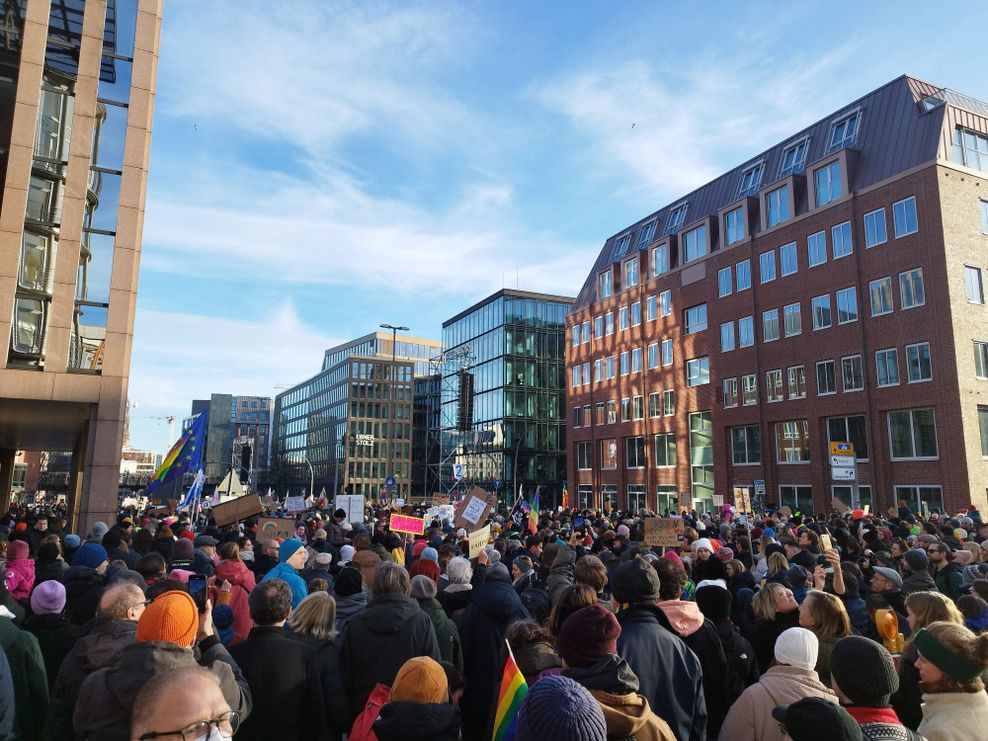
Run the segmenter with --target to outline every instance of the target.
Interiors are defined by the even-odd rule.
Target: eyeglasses
[[[198,721],[178,730],[159,732],[149,732],[139,736],[139,741],[144,741],[171,736],[179,736],[185,741],[197,741],[208,738],[212,728],[216,728],[221,739],[231,739],[239,728],[239,713],[235,711],[229,711],[214,719]]]

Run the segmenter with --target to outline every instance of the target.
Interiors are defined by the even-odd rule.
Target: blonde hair
[[[936,622],[948,622],[960,625],[964,624],[964,617],[953,601],[941,593],[930,591],[921,591],[909,594],[905,601],[906,608],[914,614],[916,623],[915,628],[906,645],[910,644],[918,630]]]
[[[324,591],[316,591],[306,597],[292,613],[287,620],[287,627],[297,634],[308,635],[321,641],[333,640],[337,636],[335,629],[336,603],[333,597]]]
[[[767,562],[768,572],[768,576],[773,576],[779,573],[788,571],[789,567],[789,563],[784,554],[778,552],[774,552],[769,557]]]
[[[808,611],[813,620],[813,626],[811,630],[820,641],[844,637],[852,634],[851,622],[845,606],[839,598],[832,594],[817,590],[810,590],[804,600],[804,605],[808,605]]]
[[[968,551],[972,554],[971,563],[982,563],[981,548],[978,543],[968,542],[964,542],[961,547]]]
[[[754,597],[752,603],[752,609],[756,619],[770,621],[775,619],[776,615],[775,598],[777,593],[788,591],[788,588],[781,584],[772,582],[765,585]]]
[[[952,622],[938,621],[926,626],[926,630],[932,637],[952,654],[974,664],[983,670],[988,669],[988,634],[976,635],[963,625]],[[925,692],[934,693],[961,692],[974,693],[983,691],[985,687],[981,678],[965,679],[956,679],[943,672],[944,676],[938,683],[921,683],[921,687]]]

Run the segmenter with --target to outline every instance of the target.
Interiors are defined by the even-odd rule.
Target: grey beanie
[[[437,585],[431,578],[423,574],[412,577],[410,584],[410,596],[415,599],[435,599],[437,592]]]

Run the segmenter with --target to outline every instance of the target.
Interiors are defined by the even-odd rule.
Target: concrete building
[[[211,394],[210,399],[192,401],[191,416],[196,415],[204,411],[208,413],[208,424],[206,436],[205,473],[208,483],[216,484],[228,474],[232,466],[236,466],[243,484],[247,484],[247,474],[254,472],[258,475],[268,470],[270,462],[271,430],[274,402],[270,397],[242,396],[227,394]],[[256,488],[258,478],[251,476],[252,488]],[[183,429],[187,429],[192,417],[183,422]]]
[[[403,498],[411,497],[413,461],[413,412],[418,378],[430,376],[432,359],[440,353],[439,341],[400,335],[393,344],[391,332],[375,332],[326,350],[322,370],[315,376],[275,397],[275,436],[272,461],[272,480],[280,495],[285,487],[296,493],[311,489],[316,496],[324,487],[330,496],[344,490],[369,497],[378,497],[389,475],[393,474],[397,482],[392,496]],[[428,395],[427,385],[421,389]]]
[[[441,447],[441,462],[434,468],[433,487],[448,492],[455,481],[454,468],[459,463],[463,485],[475,484],[493,491],[496,480],[502,482],[501,498],[512,502],[520,483],[531,498],[536,486],[542,486],[542,503],[557,503],[566,474],[565,349],[565,317],[573,303],[573,298],[504,288],[443,322],[442,407],[435,436]]]
[[[134,318],[162,6],[162,0],[6,0],[4,33],[0,37],[0,176],[4,181],[0,209],[0,336],[6,345],[0,355],[0,511],[7,505],[16,449],[71,451],[69,498],[71,527],[82,531],[92,520],[111,520],[115,514]]]
[[[712,507],[715,495],[731,502],[734,487],[764,486],[765,501],[809,512],[827,510],[835,496],[850,504],[854,485],[832,471],[830,443],[854,444],[860,501],[882,511],[904,499],[911,506],[956,510],[972,502],[984,511],[988,481],[988,316],[984,302],[983,273],[988,264],[988,103],[903,75],[608,238],[569,315],[570,478],[579,503],[599,506],[604,498],[632,508]]]

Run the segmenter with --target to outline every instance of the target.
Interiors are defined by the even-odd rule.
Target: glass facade
[[[461,371],[448,367],[444,372],[440,421],[442,457],[438,478],[448,487],[453,480],[453,465],[463,465],[463,485],[475,484],[493,491],[495,479],[503,481],[502,498],[512,499],[519,483],[532,493],[536,486],[542,486],[542,502],[558,501],[565,476],[565,349],[566,343],[565,318],[573,299],[503,289],[443,325],[443,353],[467,358],[465,370],[472,378],[472,394],[460,393],[467,387],[452,375]]]

